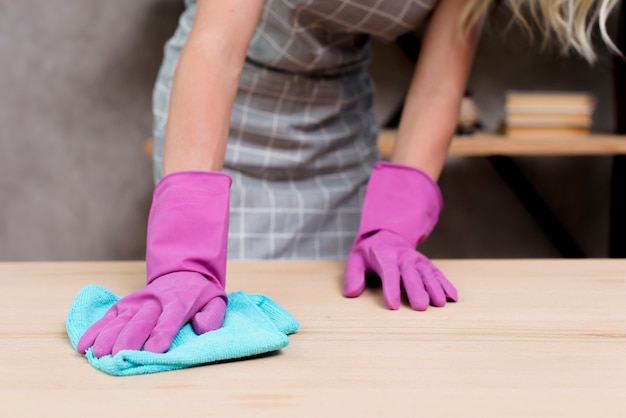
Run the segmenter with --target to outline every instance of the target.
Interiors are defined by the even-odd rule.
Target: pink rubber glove
[[[457,290],[434,265],[423,255],[416,250],[417,245],[426,239],[436,224],[442,207],[442,199],[438,186],[428,175],[415,168],[387,162],[379,162],[374,167],[368,184],[363,206],[360,225],[353,247],[347,258],[343,292],[345,297],[358,297],[366,287],[366,274],[373,273],[381,279],[385,303],[391,309],[398,309],[401,302],[401,290],[404,289],[411,307],[416,310],[425,310],[429,305],[444,306],[447,300],[457,301]]]
[[[162,353],[168,350],[179,330],[189,321],[198,335],[222,327],[227,301],[225,282],[229,212],[229,195],[231,180],[226,173],[193,171],[173,173],[163,178],[155,188],[148,224],[146,261],[147,267],[147,283],[145,287],[121,299],[81,337],[76,349],[82,354],[92,345],[95,356],[100,357],[127,349]]]

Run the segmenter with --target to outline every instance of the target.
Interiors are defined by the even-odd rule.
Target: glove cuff
[[[155,187],[148,223],[146,253],[147,275],[147,284],[166,274],[179,271],[195,272],[216,279],[224,286],[226,265],[229,216],[229,207],[231,178],[228,174],[221,172],[191,171],[182,171],[167,175]]]
[[[399,164],[387,162],[378,162],[374,166],[366,191],[357,242],[361,237],[372,235],[380,230],[386,230],[394,233],[406,239],[411,245],[415,246],[427,238],[436,224],[440,213],[443,207],[443,201],[439,187],[428,175],[419,169]]]

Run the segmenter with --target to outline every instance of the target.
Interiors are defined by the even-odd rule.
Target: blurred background
[[[151,136],[151,90],[160,64],[164,43],[172,35],[183,7],[182,0],[67,0],[52,2],[46,0],[0,1],[0,261],[67,260],[135,260],[144,258],[146,221],[153,187],[150,157],[143,152],[144,141]],[[433,258],[558,257],[562,256],[486,158],[450,157],[439,182],[446,202],[439,224],[421,250]],[[613,132],[614,126],[612,58],[604,47],[599,45],[600,59],[593,67],[580,58],[559,56],[553,48],[541,49],[540,39],[532,40],[519,28],[508,27],[509,15],[505,10],[495,10],[481,40],[469,86],[480,109],[484,129],[496,131],[504,117],[504,91],[511,89],[571,90],[592,92],[599,98],[592,125],[594,132]],[[608,257],[611,157],[521,157],[514,160],[583,251],[590,257]],[[377,114],[383,126],[401,103],[412,73],[412,63],[395,44],[375,44],[371,71],[377,85]]]

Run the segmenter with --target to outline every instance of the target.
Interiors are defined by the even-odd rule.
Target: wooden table
[[[77,290],[89,283],[97,283],[123,295],[143,285],[144,266],[138,262],[82,263],[0,263],[0,367],[0,417],[37,416],[134,417],[241,417],[245,416],[290,417],[310,416],[451,417],[626,417],[626,260],[456,260],[437,263],[459,289],[461,302],[416,313],[405,305],[397,312],[383,308],[380,289],[370,289],[360,298],[351,300],[341,297],[342,263],[335,262],[242,262],[229,264],[229,289],[266,293],[300,319],[302,328],[280,353],[255,359],[136,377],[112,377],[92,368],[70,345],[63,327],[68,307]]]

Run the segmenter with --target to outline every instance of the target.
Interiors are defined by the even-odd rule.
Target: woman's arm
[[[398,135],[391,161],[421,169],[435,180],[439,177],[447,155],[450,142],[454,134],[458,119],[460,104],[465,90],[478,37],[479,29],[475,28],[470,31],[468,36],[462,36],[458,23],[460,15],[465,4],[465,0],[441,0],[432,17],[426,31],[419,60],[415,70],[398,131]]]
[[[186,44],[183,48],[173,81],[164,154],[164,174],[187,170],[221,170],[226,149],[231,111],[247,50],[263,5],[263,0],[198,0],[194,24]]]

